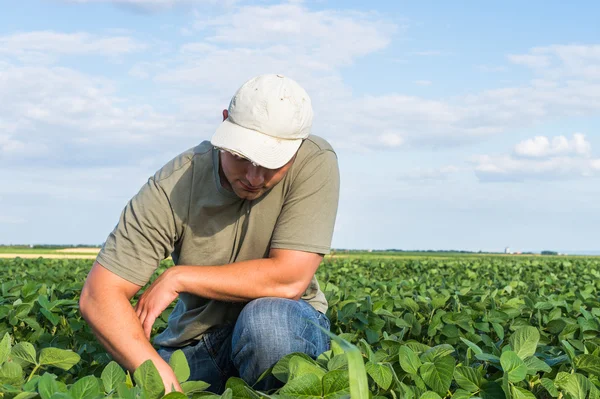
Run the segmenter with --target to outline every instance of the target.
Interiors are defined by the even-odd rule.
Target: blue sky
[[[564,251],[599,250],[596,232],[599,224],[600,166],[600,35],[596,20],[600,7],[596,2],[578,2],[576,7],[563,2],[375,2],[343,1],[87,0],[25,0],[4,8],[0,18],[0,204],[0,243],[102,243],[114,226],[125,203],[153,173],[176,154],[210,137],[233,93],[246,79],[261,73],[281,72],[300,82],[312,97],[315,114],[313,132],[329,140],[339,154],[342,188],[333,246],[339,248],[461,249],[501,251],[506,245],[517,251],[552,249]]]

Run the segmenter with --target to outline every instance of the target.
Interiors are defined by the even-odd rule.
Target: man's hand
[[[122,278],[95,262],[90,272],[82,290],[79,303],[81,313],[92,329],[98,339],[115,360],[132,373],[145,361],[149,359],[153,361],[163,381],[166,393],[171,392],[173,386],[180,392],[181,388],[171,367],[159,355],[150,343],[147,336],[151,329],[151,323],[146,335],[139,320],[139,316],[131,306],[130,300],[137,293],[141,287]]]
[[[142,325],[146,337],[149,341],[154,322],[169,305],[177,298],[179,294],[174,277],[176,267],[172,267],[163,272],[143,293],[135,307],[135,311]]]
[[[165,395],[172,392],[173,388],[179,392],[184,392],[180,385],[173,371],[170,367],[168,367],[162,370],[159,367],[158,371],[163,381],[165,391]]]

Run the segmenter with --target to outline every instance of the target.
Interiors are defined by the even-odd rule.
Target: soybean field
[[[85,399],[108,398],[138,399],[232,398],[290,398],[523,399],[546,398],[571,399],[600,399],[600,259],[591,257],[502,257],[498,256],[404,257],[350,256],[326,259],[319,269],[317,277],[330,305],[328,315],[331,321],[332,348],[315,359],[299,354],[287,355],[269,371],[285,384],[275,392],[258,392],[238,378],[231,378],[222,396],[206,392],[207,384],[189,380],[189,369],[182,353],[173,356],[171,363],[185,393],[165,393],[154,364],[147,362],[130,374],[109,358],[77,310],[79,294],[93,260],[61,259],[0,259],[0,397],[10,399]],[[154,335],[166,327],[168,308],[154,325]],[[173,263],[164,261],[154,277]]]

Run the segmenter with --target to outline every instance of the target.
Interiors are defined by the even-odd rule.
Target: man
[[[238,375],[253,385],[262,373],[289,352],[304,352],[314,357],[328,349],[329,339],[313,323],[328,329],[330,324],[325,315],[327,304],[314,275],[324,255],[329,252],[339,197],[339,173],[336,154],[326,140],[310,135],[313,113],[309,95],[294,81],[281,75],[261,75],[248,81],[236,92],[223,116],[223,121],[211,139],[179,155],[156,173],[123,210],[118,224],[107,239],[86,280],[80,299],[80,311],[109,353],[131,372],[149,358],[153,361],[163,378],[165,389],[181,389],[167,362],[173,352],[180,348],[184,351],[192,372],[191,379],[209,382],[213,392],[221,392],[228,377]],[[168,328],[154,339],[158,352],[149,341],[154,320],[176,299],[177,303],[169,319]],[[133,309],[129,301],[149,280],[161,261],[171,255],[175,264],[147,288]],[[276,387],[278,382],[271,377],[256,384],[257,389],[266,390]]]

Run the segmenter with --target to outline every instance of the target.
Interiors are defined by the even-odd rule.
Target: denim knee
[[[293,352],[303,352],[314,358],[323,352],[329,349],[329,339],[316,325],[329,329],[329,321],[324,314],[318,312],[309,304],[302,300],[297,301],[288,299],[267,297],[254,300],[247,304],[238,317],[232,336],[232,360],[240,375],[246,382],[253,384],[263,372],[274,365],[282,357]]]

